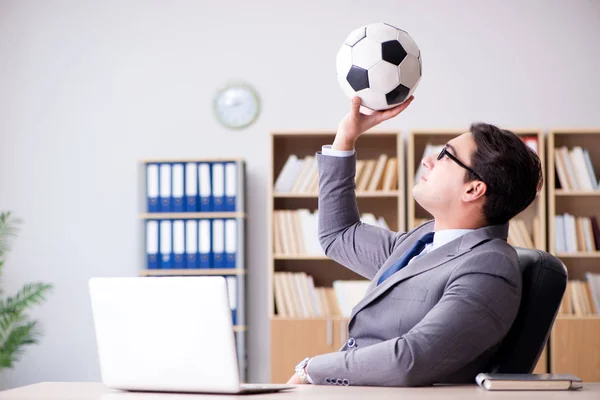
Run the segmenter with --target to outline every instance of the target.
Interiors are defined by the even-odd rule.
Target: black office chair
[[[563,263],[557,258],[546,252],[539,250],[516,247],[519,263],[523,276],[523,286],[521,303],[517,316],[511,328],[499,348],[492,362],[488,371],[499,373],[532,373],[547,341],[565,291],[567,282],[567,270]]]

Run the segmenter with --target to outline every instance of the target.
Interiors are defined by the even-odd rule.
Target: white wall
[[[29,348],[15,369],[0,375],[0,389],[49,380],[98,381],[99,373],[86,284],[90,276],[134,275],[139,268],[139,232],[136,160],[151,157],[243,156],[247,161],[249,198],[249,340],[251,381],[269,380],[269,334],[266,279],[267,257],[265,218],[269,163],[269,131],[279,129],[334,129],[349,106],[335,78],[335,54],[349,31],[363,24],[385,21],[408,30],[422,50],[424,75],[412,106],[400,117],[381,126],[395,129],[467,127],[471,121],[481,120],[506,126],[548,129],[567,126],[600,126],[600,5],[594,1],[341,1],[157,1],[0,0],[0,210],[12,210],[26,221],[8,261],[2,282],[6,294],[12,294],[24,281],[39,280],[54,282],[56,288],[47,301],[32,314],[43,323],[44,335],[40,344]],[[216,88],[230,78],[243,78],[257,87],[263,99],[263,114],[252,128],[237,133],[219,127],[212,115],[211,100]]]

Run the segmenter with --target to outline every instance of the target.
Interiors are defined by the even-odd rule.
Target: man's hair
[[[503,224],[507,222],[530,205],[543,185],[543,178],[541,164],[539,157],[523,140],[510,131],[501,129],[493,125],[482,123],[473,123],[470,129],[477,148],[471,156],[471,168],[478,173],[487,185],[486,197],[483,209],[484,217],[489,225]],[[465,182],[477,179],[472,173],[467,171]]]

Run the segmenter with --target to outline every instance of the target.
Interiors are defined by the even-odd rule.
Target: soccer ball
[[[402,30],[385,23],[375,23],[358,28],[350,33],[338,51],[336,59],[337,78],[345,94],[350,98],[356,96],[360,97],[362,106],[372,110],[383,110],[391,108],[403,102],[413,94],[421,79],[422,67],[420,50],[409,34]]]

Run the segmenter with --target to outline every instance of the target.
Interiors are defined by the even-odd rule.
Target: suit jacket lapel
[[[508,224],[484,227],[468,233],[420,257],[384,281],[381,285],[377,286],[377,282],[380,276],[391,264],[381,269],[374,278],[365,296],[353,309],[349,322],[351,322],[355,315],[390,288],[400,282],[418,274],[425,272],[442,265],[468,252],[475,246],[484,241],[495,238],[501,238],[506,239],[508,234]],[[397,259],[404,251],[408,250],[419,237],[432,229],[424,229],[417,235],[413,235],[414,239],[399,249]]]

